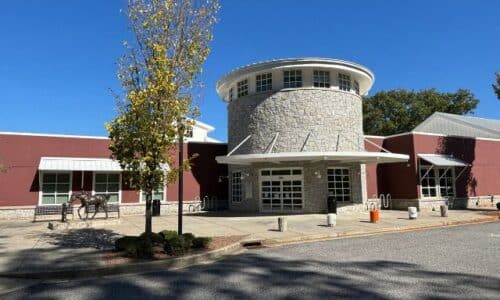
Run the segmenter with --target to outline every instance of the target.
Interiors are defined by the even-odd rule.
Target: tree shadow
[[[457,273],[430,271],[417,264],[386,260],[335,262],[320,260],[299,260],[273,255],[261,255],[258,250],[238,256],[231,256],[210,265],[194,266],[180,270],[81,281],[71,281],[57,284],[56,293],[49,293],[55,286],[51,283],[44,283],[27,288],[24,292],[16,295],[17,299],[28,296],[36,298],[65,298],[81,294],[83,298],[102,299],[186,299],[218,298],[227,299],[249,299],[262,298],[285,299],[312,299],[345,298],[378,299],[406,297],[413,298],[438,299],[474,296],[480,298],[494,298],[500,285],[500,278],[496,277]]]
[[[61,232],[52,232],[44,234],[44,238],[47,239],[49,244],[63,248],[74,249],[83,248],[106,249],[112,249],[114,246],[114,242],[120,235],[110,230],[106,229],[86,228],[81,229],[70,229],[69,231]]]

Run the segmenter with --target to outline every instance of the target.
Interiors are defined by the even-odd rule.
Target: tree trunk
[[[149,245],[151,243],[152,225],[152,191],[147,191],[146,196],[146,203],[145,218],[146,216],[145,222],[145,226],[146,240]]]
[[[183,232],[183,177],[183,130],[179,130],[179,146],[178,144],[179,156],[178,158],[179,162],[179,168],[178,189],[178,233],[180,236]]]

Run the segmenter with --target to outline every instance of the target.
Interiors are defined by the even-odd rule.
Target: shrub
[[[209,237],[197,237],[192,240],[192,248],[195,249],[200,249],[207,248],[212,239]]]
[[[169,255],[175,256],[179,256],[185,254],[189,249],[189,244],[186,240],[186,238],[182,235],[171,236],[170,238],[165,240],[164,251]]]
[[[136,247],[136,258],[152,258],[154,253],[153,254],[153,249],[152,244],[147,243],[145,239],[144,238],[140,238],[137,240]]]
[[[163,245],[165,240],[163,235],[159,233],[156,233],[152,232],[151,235],[151,241],[153,245]],[[145,241],[146,235],[145,237],[146,233],[142,233],[139,238],[144,239]]]
[[[192,247],[193,241],[195,238],[195,236],[191,233],[186,233],[182,234],[182,235],[186,243],[186,245],[188,249]]]
[[[178,231],[170,230],[164,230],[158,233],[163,236],[164,240],[166,240],[170,239],[170,238],[178,235],[177,232]]]
[[[136,247],[135,246],[136,242],[138,238],[134,236],[125,236],[120,238],[115,241],[115,249],[119,251],[123,251],[126,250],[132,246]]]

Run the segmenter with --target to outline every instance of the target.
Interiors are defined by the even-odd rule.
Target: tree
[[[216,21],[215,16],[219,8],[217,0],[129,0],[127,11],[131,30],[135,37],[134,44],[125,43],[128,52],[118,60],[118,77],[123,91],[115,96],[118,101],[118,116],[106,125],[111,142],[109,147],[113,158],[119,161],[132,187],[146,193],[146,216],[145,225],[146,239],[149,245],[152,230],[151,209],[152,192],[161,184],[175,180],[179,168],[172,168],[167,175],[161,167],[165,164],[172,166],[171,150],[177,145],[178,136],[182,137],[184,130],[191,125],[188,117],[193,115],[197,109],[193,102],[193,92],[198,83],[201,67],[209,53],[213,27]],[[188,163],[181,160],[179,164]]]
[[[496,73],[496,83],[492,85],[493,88],[495,93],[496,93],[498,99],[500,99],[500,73]]]
[[[436,111],[463,115],[473,112],[479,102],[469,90],[464,89],[460,89],[453,93],[440,93],[435,88],[417,91],[401,89],[379,92],[372,96],[363,98],[363,112],[364,130],[365,134],[380,135],[390,135],[410,131]]]

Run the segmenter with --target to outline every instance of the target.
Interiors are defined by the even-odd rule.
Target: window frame
[[[99,171],[95,171],[94,170],[93,175],[92,195],[102,194],[104,193],[98,192],[96,192],[96,178],[98,174],[107,174],[105,175],[114,174],[118,174],[118,201],[116,202],[108,202],[111,204],[121,204],[122,202],[122,176],[121,172],[113,172]],[[106,185],[106,189],[108,189],[109,181],[107,177]],[[106,192],[106,193],[103,194],[116,194],[114,192],[112,193]]]
[[[265,73],[257,74],[255,77],[256,89],[256,93],[260,93],[265,92],[272,91],[273,87],[272,78],[272,72],[267,72]]]
[[[331,88],[330,71],[324,70],[313,70],[313,87],[316,88]]]
[[[342,91],[350,92],[352,89],[352,82],[351,75],[343,73],[338,73],[337,79],[338,83],[338,89]]]
[[[167,202],[167,188],[165,182],[162,186],[163,190],[163,200],[160,200],[160,202],[165,203]],[[141,203],[145,203],[146,199],[144,198],[146,198],[143,190],[141,190],[140,193],[139,198],[139,202]],[[151,200],[155,200],[154,197],[155,191],[153,191],[153,199]],[[157,189],[156,191],[158,191]]]
[[[337,203],[353,203],[352,194],[352,182],[351,169],[348,167],[328,167],[326,176],[327,186],[327,195],[330,196],[330,191],[333,191],[333,195]],[[335,170],[339,170],[347,170],[348,181],[344,181],[343,179],[340,181],[341,187],[339,188],[336,187],[335,175]],[[339,190],[343,190],[341,194],[337,194],[335,190]],[[348,194],[345,194],[344,191],[346,189],[350,190]],[[344,187],[344,183],[348,182],[348,188]],[[334,180],[330,181],[329,176],[333,176]],[[342,199],[341,201],[337,201],[337,197],[341,197]],[[335,186],[332,188],[330,188],[329,185],[331,183]],[[333,170],[333,174],[329,174],[329,170]],[[342,177],[347,176],[344,174],[339,175]],[[345,200],[346,196],[348,196],[349,200]]]
[[[249,95],[249,81],[248,79],[244,79],[238,82],[237,83],[237,97],[240,98]]]
[[[55,184],[57,185],[57,174],[69,174],[69,183],[68,200],[70,199],[72,195],[72,191],[73,173],[72,171],[39,171],[39,194],[38,205],[43,206],[47,206],[62,205],[62,203],[60,203],[46,204],[42,203],[44,191],[43,193],[43,179],[44,175],[49,174],[56,174],[56,182]],[[50,194],[54,194],[55,200],[56,203],[57,199],[57,192],[55,191],[54,193],[50,193]],[[64,194],[66,193],[62,193],[60,194]],[[57,191],[57,186],[56,188]]]
[[[427,164],[423,164],[420,160],[419,165],[419,190],[421,198],[430,199],[438,199],[450,197],[456,197],[456,186],[455,182],[456,180],[455,167],[437,167],[433,165]],[[441,193],[441,186],[439,174],[439,170],[444,170],[445,172],[448,168],[451,173],[452,186],[453,195],[449,196],[447,195],[443,196]],[[434,186],[424,186],[423,184],[424,178],[429,176],[432,171],[435,182]],[[437,195],[433,196],[424,196],[424,189],[435,189]],[[431,171],[426,176],[422,177],[422,170],[427,170],[432,167]],[[446,176],[443,178],[447,178]]]
[[[230,183],[231,191],[231,203],[235,203],[237,204],[242,203],[243,199],[243,193],[242,186],[243,188],[242,181],[242,171],[232,171],[230,180],[231,179]],[[238,191],[238,196],[237,194],[235,198],[235,191]],[[235,177],[236,174],[240,174],[239,175]],[[235,187],[239,187],[236,190]],[[239,199],[240,200],[235,200],[235,199]],[[234,181],[237,180],[236,182]]]
[[[359,82],[357,80],[353,80],[353,88],[354,92],[358,95],[360,95],[360,89]]]
[[[303,74],[302,69],[292,69],[288,70],[284,70],[283,73],[283,87],[284,89],[293,88],[302,88],[304,83]],[[300,81],[296,79],[300,76]],[[293,78],[294,80],[292,81],[289,79]],[[288,82],[286,79],[288,75]],[[293,71],[293,75],[291,74]],[[300,75],[296,74],[299,73]]]

